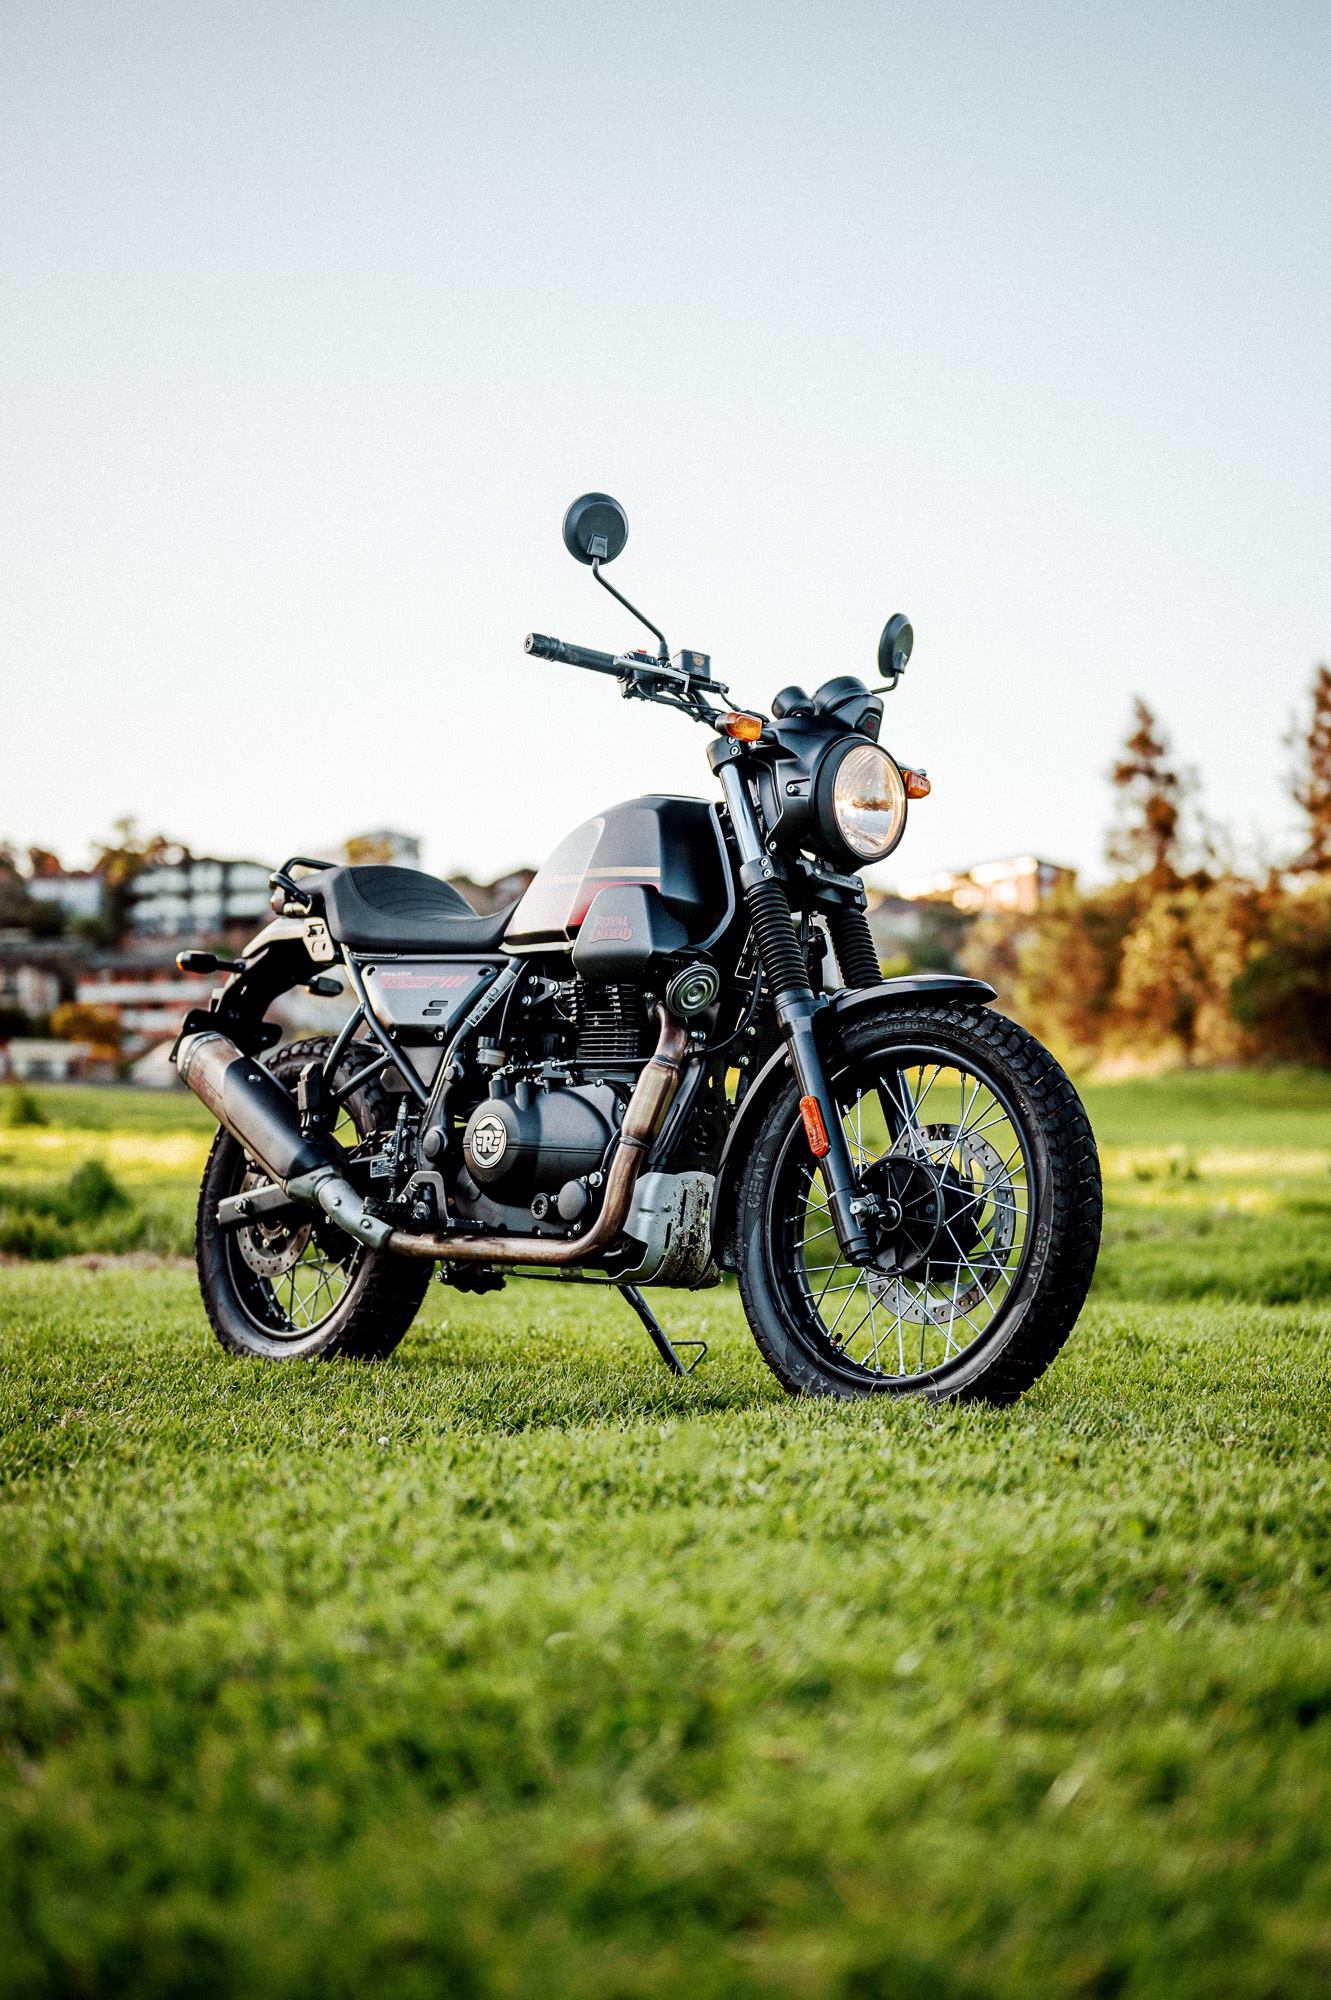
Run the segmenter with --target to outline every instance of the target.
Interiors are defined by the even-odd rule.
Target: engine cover
[[[463,1137],[463,1149],[469,1171],[480,1188],[494,1188],[502,1201],[521,1200],[538,1191],[554,1195],[568,1182],[598,1170],[621,1121],[620,1105],[613,1090],[602,1084],[574,1087],[523,1081],[482,1101],[471,1114]]]

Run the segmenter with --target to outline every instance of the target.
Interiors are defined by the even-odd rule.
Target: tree
[[[1233,1014],[1263,1057],[1327,1066],[1331,1064],[1331,878],[1324,874],[1300,894],[1277,890],[1270,895],[1265,920],[1242,971],[1232,984],[1230,998]]]
[[[35,901],[29,894],[26,879],[20,871],[13,849],[6,844],[0,846],[0,929],[26,930],[32,937],[52,937],[60,934],[65,916],[57,904]]]
[[[116,887],[126,884],[146,868],[164,863],[174,863],[188,857],[189,850],[180,843],[173,842],[161,834],[145,837],[138,835],[136,819],[127,815],[113,823],[111,840],[94,846],[94,872],[102,876],[109,886]]]
[[[90,1044],[102,1051],[117,1052],[123,1038],[123,1030],[118,1014],[112,1007],[76,1002],[64,1002],[54,1010],[51,1019],[51,1033],[55,1038]]]
[[[1108,860],[1134,877],[1144,877],[1153,889],[1173,887],[1181,880],[1182,810],[1193,784],[1189,776],[1172,762],[1169,742],[1146,703],[1138,696],[1134,704],[1134,723],[1110,776],[1118,798],[1116,821],[1107,843]]]
[[[1308,821],[1307,847],[1292,865],[1295,870],[1322,874],[1331,873],[1331,670],[1324,662],[1315,668],[1311,690],[1311,715],[1306,734],[1288,739],[1302,753],[1290,781],[1290,792]]]
[[[1124,945],[1148,898],[1135,882],[1116,882],[1085,895],[1072,885],[1059,890],[1033,921],[1026,919],[1018,948],[1016,977],[1012,983],[1013,1011],[1066,1061],[1081,1068],[1098,1058],[1113,1039],[1116,1027],[1115,998],[1120,975]]]
[[[102,877],[105,884],[105,915],[83,928],[100,942],[112,943],[119,938],[127,921],[130,883],[147,868],[163,864],[173,864],[189,857],[189,848],[160,834],[146,837],[139,835],[134,817],[126,816],[113,823],[111,839],[94,846],[94,872]]]

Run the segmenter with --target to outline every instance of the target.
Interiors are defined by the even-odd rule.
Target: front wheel
[[[885,1392],[1010,1403],[1035,1381],[1057,1354],[1074,1326],[1093,1276],[1102,1219],[1099,1162],[1089,1122],[1072,1083],[1048,1051],[1016,1023],[978,1006],[866,1009],[844,1024],[840,1054],[829,1075],[862,1192],[872,1197],[875,1262],[863,1268],[844,1261],[805,1137],[793,1078],[769,1104],[744,1166],[739,1188],[736,1252],[743,1301],[758,1347],[789,1391],[846,1397]]]

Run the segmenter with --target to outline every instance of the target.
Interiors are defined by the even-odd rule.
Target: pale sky
[[[72,861],[122,812],[208,852],[276,860],[385,822],[425,836],[427,866],[486,874],[541,856],[579,818],[645,789],[711,794],[703,731],[666,711],[622,704],[611,683],[523,657],[528,628],[617,649],[636,630],[562,550],[562,510],[588,487],[615,493],[632,525],[614,580],[754,706],[788,681],[872,670],[879,627],[898,608],[915,623],[916,659],[889,706],[883,741],[935,779],[883,881],[1026,849],[1095,870],[1109,804],[1103,777],[1137,691],[1157,708],[1219,817],[1274,849],[1287,835],[1282,733],[1331,637],[1331,10],[1323,4],[1107,5],[564,5],[32,0],[0,7],[0,509],[0,838],[56,846]]]

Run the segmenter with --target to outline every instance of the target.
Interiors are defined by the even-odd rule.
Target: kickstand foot
[[[681,1340],[673,1344],[656,1318],[637,1287],[630,1285],[619,1286],[622,1295],[640,1320],[669,1370],[679,1376],[690,1374],[704,1359],[708,1350],[707,1342],[700,1339]],[[696,1348],[701,1350],[686,1368],[676,1348]]]

